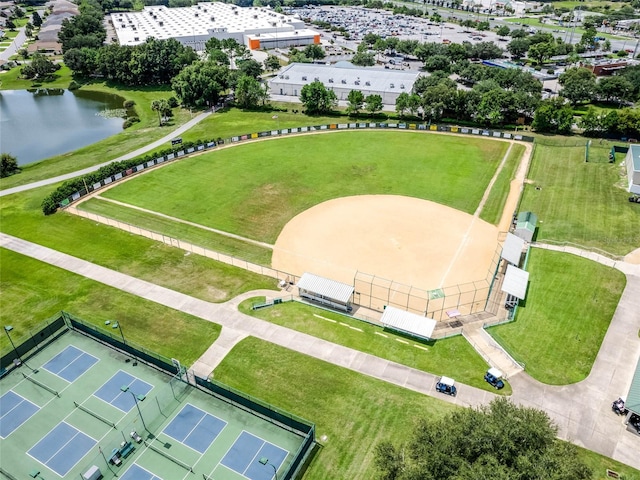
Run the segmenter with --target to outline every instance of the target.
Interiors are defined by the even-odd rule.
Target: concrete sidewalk
[[[279,326],[238,312],[237,305],[242,298],[268,294],[279,295],[277,291],[248,292],[226,304],[213,304],[115,271],[6,234],[0,234],[0,246],[146,299],[222,325],[222,333],[219,345],[214,344],[201,358],[197,368],[203,374],[210,368],[209,362],[217,364],[236,342],[249,335],[392,384],[463,406],[475,406],[488,403],[496,396],[492,393],[461,384],[456,398],[436,394],[434,387],[437,376]],[[637,333],[640,328],[640,275],[627,274],[628,282],[589,377],[578,384],[555,387],[541,384],[523,373],[514,376],[510,381],[514,391],[512,398],[515,402],[545,410],[558,425],[560,437],[640,469],[640,437],[626,430],[622,418],[611,412],[610,403],[628,389],[631,380],[632,368],[640,355],[640,342]]]

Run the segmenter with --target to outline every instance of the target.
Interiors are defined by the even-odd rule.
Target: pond
[[[0,152],[9,153],[16,157],[19,165],[23,165],[75,150],[91,144],[122,131],[126,110],[123,109],[123,98],[112,94],[79,90],[73,91],[58,89],[40,89],[36,90],[12,90],[0,91]]]

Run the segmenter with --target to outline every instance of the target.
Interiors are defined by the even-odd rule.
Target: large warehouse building
[[[335,65],[296,63],[290,65],[281,70],[278,75],[269,82],[270,92],[275,95],[298,96],[303,86],[317,80],[323,83],[325,87],[333,90],[339,100],[346,100],[351,90],[359,90],[366,96],[373,94],[377,94],[381,96],[385,105],[394,105],[398,96],[403,92],[411,93],[414,84],[420,73],[416,71],[356,67],[347,62],[340,62]]]
[[[296,17],[279,14],[267,8],[250,7],[244,8],[230,4],[215,2],[213,3],[199,3],[191,7],[169,8],[165,6],[147,6],[140,12],[127,12],[115,13],[110,16],[120,45],[135,45],[145,42],[147,38],[166,39],[173,38],[197,51],[204,50],[206,41],[213,37],[220,39],[232,38],[252,49],[287,48],[291,46],[302,46],[320,42],[320,33],[305,27],[304,22]]]

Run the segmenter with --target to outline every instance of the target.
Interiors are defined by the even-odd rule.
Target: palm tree
[[[168,103],[164,98],[160,100],[154,100],[151,105],[151,109],[158,112],[159,122],[159,126],[162,126],[163,122],[163,117],[167,115],[170,112],[171,108]]]

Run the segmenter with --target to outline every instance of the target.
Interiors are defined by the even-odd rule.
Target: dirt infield
[[[283,229],[276,242],[272,259],[272,267],[298,275],[309,272],[353,285],[356,270],[426,290],[485,279],[498,245],[498,228],[471,215],[437,203],[410,197],[387,195],[364,195],[331,200],[315,206],[293,218]]]

